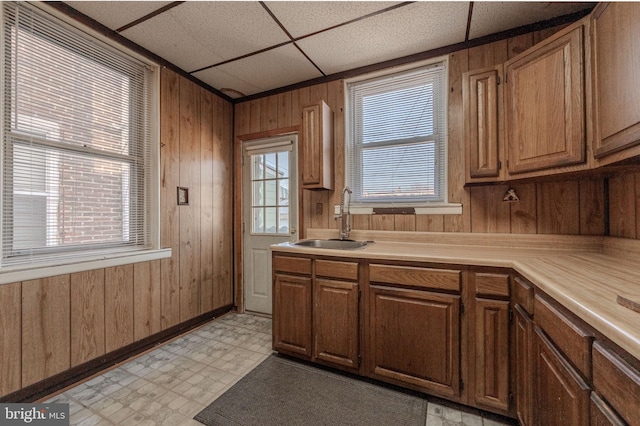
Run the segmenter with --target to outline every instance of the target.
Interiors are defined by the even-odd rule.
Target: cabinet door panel
[[[590,398],[590,426],[625,426],[626,424],[608,404],[604,401],[593,391]]]
[[[529,316],[520,305],[515,305],[514,310],[515,325],[514,332],[515,357],[516,405],[516,411],[519,421],[522,426],[529,426],[533,425],[532,386],[532,378],[533,374],[532,365],[532,350],[533,322]]]
[[[534,375],[534,388],[535,424],[544,425],[582,426],[588,424],[589,414],[589,400],[590,390],[588,386],[570,364],[545,336],[543,331],[536,327],[534,339],[535,368]]]
[[[482,299],[476,299],[475,320],[476,327],[475,375],[476,379],[475,388],[475,399],[477,403],[504,410],[509,410],[509,301]]]
[[[299,277],[276,273],[274,282],[273,301],[273,343],[274,349],[301,355],[311,357],[312,336],[311,318],[311,302],[312,290],[310,277]]]
[[[368,365],[372,376],[418,387],[446,396],[458,396],[460,388],[460,352],[459,348],[460,336],[460,296],[421,291],[394,289],[386,287],[372,286],[370,290],[370,344],[368,355],[371,359]]]
[[[501,136],[499,108],[501,104],[501,92],[499,82],[501,70],[496,68],[491,68],[471,71],[463,75],[463,108],[465,112],[465,140],[468,145],[467,152],[467,168],[468,172],[467,181],[474,181],[478,178],[498,178],[500,174],[500,140]]]
[[[353,282],[321,279],[316,279],[314,283],[314,307],[313,311],[314,325],[314,359],[331,363],[351,369],[358,369],[359,365],[358,358],[359,353],[358,336],[359,313],[358,308],[358,284]]]
[[[506,131],[509,175],[581,163],[585,162],[585,110],[583,48],[584,30],[583,26],[579,26],[555,40],[511,61],[506,63]]]

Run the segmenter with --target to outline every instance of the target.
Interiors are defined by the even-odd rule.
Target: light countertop
[[[374,240],[373,244],[354,250],[321,249],[297,246],[288,242],[272,246],[272,251],[362,259],[383,259],[403,261],[414,261],[475,266],[512,268],[554,299],[636,358],[640,359],[640,314],[618,304],[616,300],[618,293],[640,303],[640,241],[600,237],[540,235],[439,233],[387,232],[383,231],[353,231],[351,237],[357,240]],[[308,230],[309,238],[335,238],[336,230]]]

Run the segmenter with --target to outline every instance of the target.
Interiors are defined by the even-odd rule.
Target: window
[[[446,203],[446,79],[447,73],[446,62],[442,61],[417,68],[376,77],[347,82],[346,116],[347,124],[346,161],[346,181],[353,191],[353,203],[362,205],[381,206],[398,204],[405,205],[423,206],[429,203]]]
[[[28,265],[74,260],[89,253],[100,254],[155,248],[154,211],[158,192],[154,186],[157,163],[152,147],[156,89],[153,66],[104,43],[25,2],[3,2],[2,7],[2,90],[2,251],[1,266]]]

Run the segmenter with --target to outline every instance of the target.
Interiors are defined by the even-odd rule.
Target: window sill
[[[172,253],[171,247],[162,249],[147,250],[136,252],[125,252],[114,254],[89,256],[62,264],[35,265],[31,266],[22,265],[14,267],[8,267],[0,269],[0,285],[61,275],[130,264],[155,260],[171,257]]]
[[[454,203],[442,203],[440,204],[435,204],[427,206],[410,206],[410,209],[413,209],[415,215],[458,215],[462,214],[462,204]],[[353,215],[369,215],[374,214],[374,209],[379,208],[390,208],[401,207],[396,205],[378,205],[374,206],[351,206],[349,209],[349,213]],[[334,214],[340,214],[340,205],[334,205]]]

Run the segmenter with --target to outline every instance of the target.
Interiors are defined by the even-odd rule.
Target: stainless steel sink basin
[[[343,240],[331,240],[313,239],[308,240],[302,240],[293,244],[299,246],[308,247],[328,249],[355,249],[363,247],[372,242],[373,241],[365,241]]]

